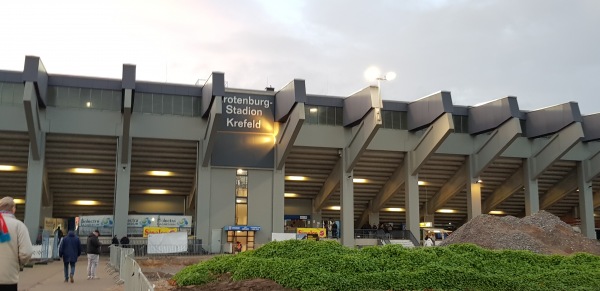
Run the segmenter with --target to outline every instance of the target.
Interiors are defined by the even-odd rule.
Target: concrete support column
[[[28,162],[27,175],[25,215],[24,222],[29,231],[31,242],[35,244],[40,225],[43,225],[44,217],[41,215],[42,211],[43,189],[43,180],[45,165],[45,134],[41,133],[42,137],[40,140],[40,160],[35,160],[30,149]],[[52,200],[47,202],[52,204]]]
[[[538,180],[532,176],[533,168],[534,164],[534,160],[527,158],[523,164],[524,170],[525,206],[525,212],[526,216],[528,216],[538,212],[540,203],[539,201],[539,197]]]
[[[342,167],[340,167],[340,189],[341,211],[340,215],[341,221],[341,236],[342,240],[341,243],[345,246],[354,247],[355,243],[354,236],[354,202],[353,179],[353,169],[349,173],[344,169],[348,169],[347,160],[347,149],[344,149],[341,157],[342,161]]]
[[[418,175],[411,175],[409,171],[405,171],[405,195],[406,223],[406,229],[411,231],[414,237],[418,240],[420,239],[420,235],[419,220],[420,216],[419,211],[420,206],[419,203],[419,194]],[[404,162],[404,166],[409,170],[413,158],[411,152],[407,152],[405,156]]]
[[[285,187],[285,166],[280,170],[275,169],[273,172],[273,188],[272,209],[273,213],[272,220],[273,233],[284,233],[284,212],[285,200],[284,195]]]
[[[481,185],[478,177],[474,177],[475,167],[474,162],[473,164],[471,156],[468,160],[469,166],[467,181],[467,205],[468,219],[469,221],[474,218],[482,214],[481,188]]]
[[[469,221],[478,216],[482,214],[481,190],[481,184],[475,180],[470,182],[467,186],[467,203],[468,219]]]
[[[127,223],[129,211],[129,202],[130,176],[131,168],[129,163],[123,163],[122,160],[130,161],[131,149],[131,139],[129,138],[125,139],[121,137],[119,139],[119,149],[117,155],[117,172],[114,205],[114,225],[113,234],[119,237],[127,236]],[[128,149],[127,153],[128,157],[123,157],[122,151],[120,149],[125,145]]]
[[[581,230],[583,235],[587,237],[592,239],[596,239],[594,214],[593,195],[592,183],[587,181],[586,176],[585,169],[586,169],[583,162],[577,162],[577,178],[579,193],[579,211],[581,222]]]
[[[311,215],[311,227],[324,227],[322,222],[323,220],[322,216],[322,212],[320,210],[315,212],[314,209]]]
[[[211,169],[210,165],[207,167],[202,167],[201,161],[197,163],[196,175],[197,173],[196,186],[196,195],[195,232],[196,238],[201,239],[203,245],[207,245],[211,244],[210,212],[211,194]],[[200,160],[202,155],[199,155]]]
[[[379,212],[370,211],[369,214],[369,224],[370,226],[375,225],[379,226],[380,221],[379,216]],[[361,227],[363,226],[358,226]]]

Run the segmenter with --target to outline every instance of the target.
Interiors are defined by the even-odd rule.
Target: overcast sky
[[[571,101],[578,102],[583,115],[600,111],[600,0],[471,0],[359,1],[355,0],[189,1],[50,1],[4,1],[0,8],[0,70],[22,70],[25,55],[40,56],[49,73],[120,78],[123,63],[137,64],[137,80],[192,84],[216,71],[224,72],[228,87],[258,89],[271,85],[277,90],[295,78],[306,80],[307,93],[345,97],[369,85],[362,73],[374,64],[383,72],[394,71],[397,79],[381,83],[383,100],[412,101],[441,90],[451,91],[454,105],[472,105],[508,96],[517,96],[521,110],[531,110]]]

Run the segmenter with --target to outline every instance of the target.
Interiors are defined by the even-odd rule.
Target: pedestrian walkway
[[[116,285],[114,278],[116,274],[109,274],[106,267],[109,260],[108,256],[101,256],[97,271],[99,279],[87,280],[87,256],[80,256],[75,269],[74,283],[64,283],[64,276],[63,261],[54,261],[50,262],[46,265],[36,265],[32,268],[26,268],[20,274],[20,279],[18,285],[18,291],[52,291],[83,290],[93,291],[100,290],[110,290],[112,291],[123,290],[123,285]]]

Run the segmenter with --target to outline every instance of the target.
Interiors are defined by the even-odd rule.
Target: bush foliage
[[[420,248],[409,249],[396,245],[388,245],[381,247],[369,247],[358,250],[345,247],[334,241],[289,240],[280,242],[272,242],[256,250],[242,253],[238,255],[222,255],[205,262],[187,267],[173,277],[178,285],[200,285],[214,280],[218,274],[231,273],[234,280],[260,278],[271,279],[288,288],[303,290],[598,290],[600,283],[600,257],[581,253],[570,256],[542,255],[526,251],[495,251],[483,249],[473,244],[457,244],[444,247]]]

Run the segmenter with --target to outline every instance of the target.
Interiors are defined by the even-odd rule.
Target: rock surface
[[[555,254],[566,255],[578,252],[584,252],[600,256],[600,244],[598,240],[590,239],[574,231],[572,227],[553,214],[542,210],[532,215],[520,219],[512,216],[499,217],[485,214],[479,216],[471,220],[455,231],[443,241],[436,244],[440,246],[459,243],[472,243],[488,249],[500,249],[527,250],[542,254]]]

